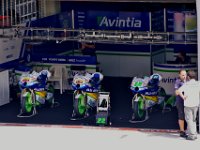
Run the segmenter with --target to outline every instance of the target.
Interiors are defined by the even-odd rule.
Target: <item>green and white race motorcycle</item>
[[[149,77],[140,78],[134,77],[132,81],[130,89],[134,95],[132,99],[132,109],[133,113],[132,117],[130,121],[131,123],[142,122],[146,121],[149,117],[148,111],[153,109],[153,107],[156,107],[162,110],[162,111],[166,109],[166,103],[167,105],[166,97],[166,93],[164,89],[165,88],[160,87],[159,84],[161,77],[159,74],[154,74]]]
[[[54,88],[52,85],[48,84],[47,83],[48,77],[50,77],[50,72],[47,70],[42,70],[41,72],[37,73],[38,72],[33,72],[30,74],[22,74],[22,76],[20,78],[19,84],[21,91],[21,99],[20,97],[21,104],[20,115],[19,113],[18,117],[29,117],[34,116],[37,112],[36,113],[36,108],[37,106],[46,105],[53,106],[54,104]]]
[[[109,92],[101,92],[101,86],[100,84],[103,78],[103,77],[102,73],[96,72],[92,74],[87,73],[83,74],[76,74],[73,79],[72,86],[74,90],[73,99],[73,111],[71,120],[78,120],[86,118],[92,115],[96,115],[96,124],[102,125],[106,125],[110,124],[110,101]]]

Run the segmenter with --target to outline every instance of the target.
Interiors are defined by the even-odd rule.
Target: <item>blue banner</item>
[[[90,56],[66,56],[50,55],[43,55],[33,54],[31,58],[31,61],[37,62],[48,63],[66,64],[77,64],[92,65],[96,65],[96,57]]]
[[[164,10],[162,9],[163,10],[156,11],[152,13],[152,18],[151,16],[152,20],[151,18],[152,31],[159,31],[163,32],[164,30]]]
[[[62,13],[46,17],[42,18],[36,20],[31,22],[31,26],[34,27],[41,27],[52,28],[50,27],[55,28],[71,28],[72,26],[72,19],[71,12],[62,12]]]
[[[59,14],[58,14],[42,18],[32,21],[30,26],[33,27],[52,28],[64,28],[69,29],[67,28],[72,28],[72,17],[71,12],[64,12]],[[48,36],[48,35],[56,37],[64,36],[64,35],[63,31],[57,32],[52,31],[48,32],[47,30],[39,30],[32,33],[29,29],[29,31],[28,35],[41,36]]]
[[[113,30],[122,30],[141,31],[149,31],[150,27],[149,12],[121,12],[103,11],[75,11],[75,27],[76,29],[81,28],[86,29]]]

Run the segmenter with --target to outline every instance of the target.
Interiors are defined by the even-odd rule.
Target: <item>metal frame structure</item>
[[[30,40],[45,41],[54,40],[58,43],[65,41],[73,41],[97,43],[110,43],[133,44],[162,44],[197,44],[197,33],[185,32],[166,32],[166,30],[163,32],[155,32],[150,30],[146,32],[142,31],[116,31],[85,29],[86,30],[78,29],[74,29],[73,10],[72,11],[72,29],[58,28],[46,28],[28,27],[16,26],[26,22],[37,16],[37,11],[36,7],[37,3],[37,0],[0,0],[2,5],[2,12],[3,16],[10,16],[10,19],[4,20],[3,18],[3,25],[6,24],[8,25],[10,20],[11,29],[15,35],[4,35],[4,31],[0,37],[7,38],[22,38],[26,40]],[[183,37],[181,41],[175,40],[175,36],[181,36]],[[135,2],[135,0],[118,0],[121,2]],[[42,4],[46,2],[46,0],[43,1],[39,0],[39,4],[43,3]],[[168,0],[167,3],[174,1],[176,0]],[[190,2],[187,0],[182,0],[182,2]],[[62,0],[50,0],[53,1],[64,1]],[[149,0],[144,1],[147,2],[154,2]],[[104,1],[102,0],[95,0],[98,1]],[[138,2],[144,2],[143,0]],[[21,34],[25,32],[27,34]],[[189,1],[193,4],[194,2]],[[160,0],[156,2],[161,2]],[[45,7],[42,9],[46,9]],[[76,1],[78,0],[73,0]]]
[[[49,41],[53,40],[58,42],[57,43],[65,41],[76,41],[80,42],[99,43],[106,43],[127,44],[138,44],[142,43],[149,44],[197,44],[197,33],[189,32],[159,32],[129,31],[122,31],[100,30],[88,30],[76,29],[54,28],[48,28],[26,27],[22,27],[18,26],[13,28],[12,28],[14,35],[0,35],[0,37],[5,38],[22,38],[26,40],[37,41]],[[184,40],[175,40],[175,36],[178,36],[182,36]],[[22,33],[27,33],[23,36]]]
[[[24,23],[28,21],[33,18],[36,18],[37,14],[37,0],[0,0],[1,6],[1,12],[2,16],[8,16],[11,18],[1,21],[3,22],[1,27],[8,27],[8,24],[10,24],[10,26],[19,24]]]

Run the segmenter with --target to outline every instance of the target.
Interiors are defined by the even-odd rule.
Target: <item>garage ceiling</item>
[[[194,3],[197,1],[195,0],[54,0],[57,1],[78,1],[93,2],[146,2],[153,3],[151,2],[156,3]]]

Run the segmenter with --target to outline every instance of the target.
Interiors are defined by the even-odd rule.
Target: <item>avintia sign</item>
[[[133,17],[129,17],[121,19],[122,18],[117,17],[114,19],[108,18],[106,16],[102,17],[102,18],[103,19],[97,18],[100,19],[99,22],[99,26],[102,27],[111,27],[126,28],[141,28],[142,24],[142,21],[138,19],[136,19]]]

